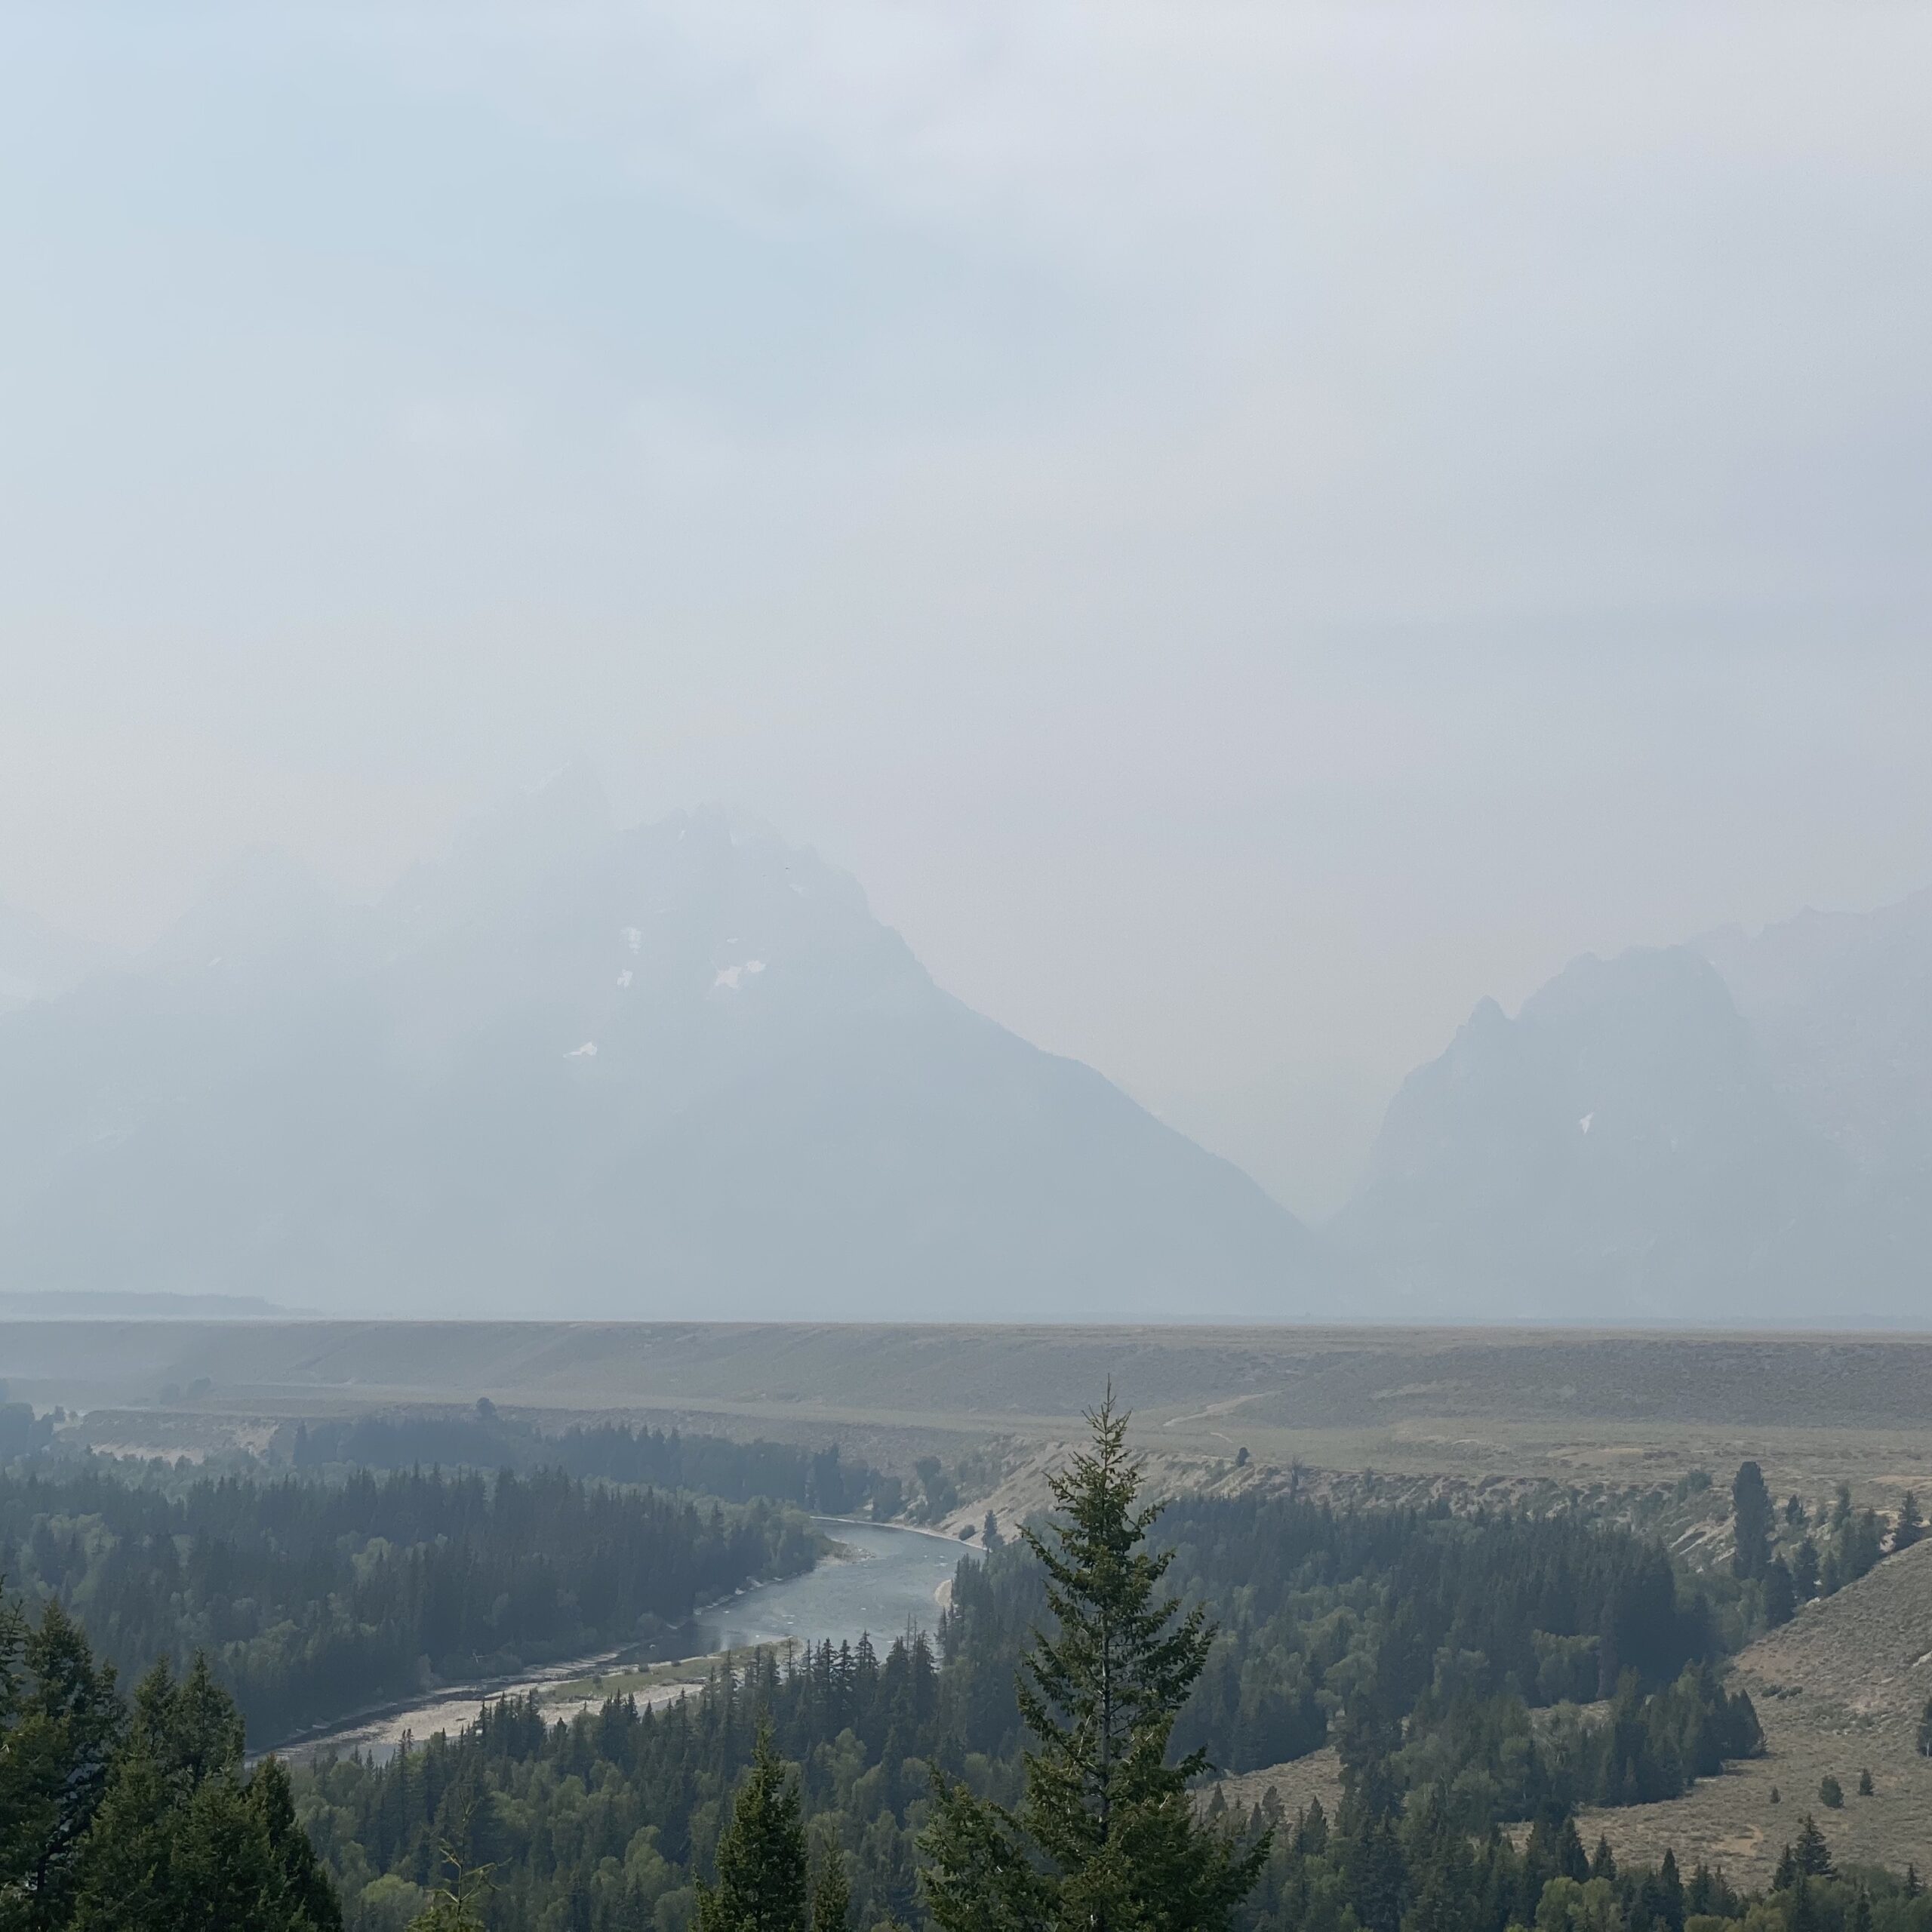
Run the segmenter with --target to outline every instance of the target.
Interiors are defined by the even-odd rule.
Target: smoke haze
[[[1309,1216],[1349,1195],[1390,1094],[1491,995],[1510,1013],[1574,956],[1897,899],[1932,879],[1927,512],[1932,509],[1932,125],[1922,108],[1932,19],[1901,8],[826,5],[14,9],[0,26],[0,898],[42,957],[152,944],[245,848],[282,847],[371,902],[491,801],[583,755],[627,825],[714,800],[753,813],[854,875],[941,987],[1038,1046],[1085,1061]]]

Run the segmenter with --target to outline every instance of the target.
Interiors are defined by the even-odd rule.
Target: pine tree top
[[[1100,1932],[1219,1932],[1256,1881],[1270,1834],[1244,1845],[1234,1818],[1214,1823],[1198,1814],[1188,1784],[1208,1767],[1202,1752],[1166,1761],[1174,1723],[1204,1665],[1213,1634],[1203,1615],[1158,1592],[1171,1556],[1145,1546],[1159,1507],[1141,1503],[1142,1469],[1127,1447],[1128,1414],[1115,1407],[1111,1391],[1088,1417],[1091,1444],[1051,1480],[1058,1516],[1047,1528],[1022,1532],[1045,1571],[1052,1629],[1036,1633],[1016,1684],[1020,1710],[1036,1741],[1023,1757],[1026,1794],[1017,1815],[936,1775],[934,1814],[921,1843],[930,1862],[924,1878],[934,1917],[946,1932],[1038,1932],[1072,1925]]]
[[[740,1789],[716,1852],[716,1883],[699,1885],[698,1932],[807,1932],[807,1856],[799,1794],[789,1767],[778,1755],[768,1719],[759,1723],[749,1774]]]

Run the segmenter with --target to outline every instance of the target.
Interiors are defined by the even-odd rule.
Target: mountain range
[[[1866,914],[1806,913],[1754,934],[1728,928],[1679,946],[1575,961],[1510,1017],[1484,1001],[1439,1057],[1410,1075],[1389,1109],[1361,1187],[1325,1231],[1334,1248],[1373,1278],[1387,1313],[1574,1319],[1752,1319],[1922,1325],[1932,1314],[1926,1256],[1932,1226],[1932,892]]]
[[[1308,1231],[1237,1169],[1171,1131],[1090,1068],[1038,1050],[943,992],[851,880],[764,829],[708,810],[620,830],[592,777],[574,770],[469,829],[443,859],[417,867],[375,906],[346,905],[286,857],[250,854],[148,952],[0,1015],[0,1289],[248,1294],[359,1312],[749,1318],[1267,1318],[1319,1306],[1327,1264]]]
[[[1039,1051],[943,992],[848,878],[763,826],[708,810],[620,829],[592,776],[577,769],[476,823],[373,906],[346,903],[286,856],[251,854],[145,954],[108,961],[21,920],[0,919],[0,1293],[254,1296],[334,1311],[734,1318],[1752,1321],[1923,1324],[1932,1217],[1932,891],[1866,914],[1823,914],[1571,964],[1509,1016],[1488,1000],[1391,1102],[1361,1183],[1339,1214],[1312,1233],[1239,1171],[1165,1126],[1093,1069]]]

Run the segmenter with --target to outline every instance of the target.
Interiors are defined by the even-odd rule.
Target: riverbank
[[[301,1737],[258,1755],[275,1755],[289,1764],[305,1763],[325,1755],[340,1757],[358,1750],[375,1762],[385,1761],[408,1737],[423,1737],[472,1721],[480,1707],[505,1698],[524,1697],[549,1686],[582,1678],[586,1671],[616,1660],[623,1655],[622,1649],[609,1649],[518,1674],[446,1686],[420,1697],[365,1709],[324,1730]]]
[[[380,1762],[395,1753],[405,1737],[421,1739],[472,1722],[480,1706],[505,1697],[538,1695],[556,1717],[565,1718],[614,1696],[636,1695],[641,1703],[661,1706],[700,1687],[715,1669],[745,1660],[758,1651],[871,1637],[881,1648],[910,1627],[930,1628],[937,1621],[958,1559],[979,1553],[971,1546],[926,1528],[821,1517],[814,1521],[845,1553],[795,1576],[751,1586],[694,1614],[691,1654],[680,1658],[624,1664],[633,1648],[614,1647],[508,1677],[441,1687],[423,1697],[361,1713],[336,1727],[278,1748],[275,1754],[293,1763],[358,1750]]]

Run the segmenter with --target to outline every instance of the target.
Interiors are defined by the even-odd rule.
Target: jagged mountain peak
[[[1389,1109],[1362,1187],[1331,1226],[1333,1235],[1401,1304],[1445,1315],[1727,1318],[1804,1316],[1829,1306],[1841,1319],[1918,1318],[1932,1200],[1932,893],[1867,915],[1807,913],[1752,935],[1731,928],[1689,943],[1574,960],[1509,1016],[1484,1001],[1440,1057],[1412,1072]]]
[[[333,908],[336,943],[303,946],[300,971],[235,974],[152,959],[98,1001],[54,1003],[30,1032],[0,1025],[0,1287],[241,1290],[321,1306],[617,1315],[1250,1318],[1308,1309],[1324,1276],[1306,1232],[1241,1174],[1161,1125],[1092,1070],[1037,1051],[940,990],[851,878],[757,823],[710,806],[622,829],[575,776],[466,830],[444,857],[417,866],[374,909]],[[279,889],[224,894],[183,931],[182,959],[210,943],[211,921],[264,906],[263,956],[279,960],[317,902]]]

